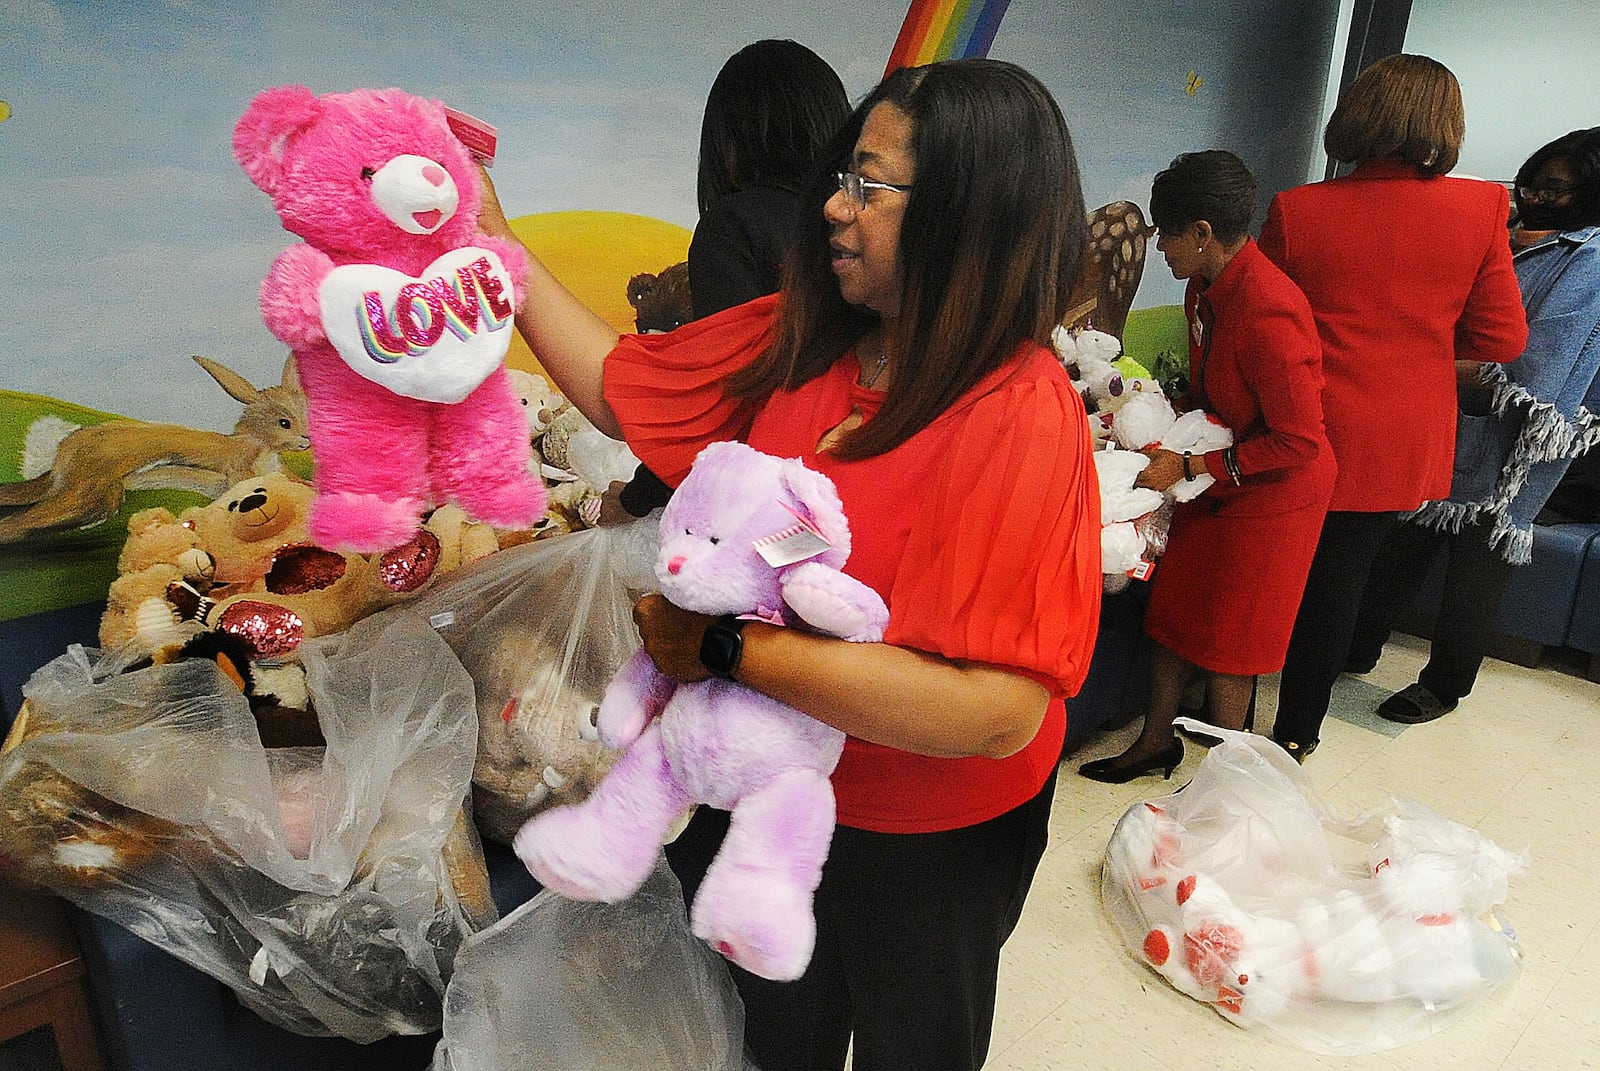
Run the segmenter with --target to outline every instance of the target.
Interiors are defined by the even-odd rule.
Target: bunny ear
[[[292,134],[308,125],[322,114],[322,102],[307,88],[300,85],[287,85],[263,91],[253,99],[236,125],[233,136],[234,155],[252,181],[269,196],[275,194],[283,173],[283,159],[287,140]]]
[[[834,485],[827,477],[806,467],[798,459],[786,459],[781,462],[781,480],[785,490],[793,499],[792,506],[807,520],[813,524],[834,548],[820,559],[836,567],[844,562],[850,551],[850,535],[846,516]]]

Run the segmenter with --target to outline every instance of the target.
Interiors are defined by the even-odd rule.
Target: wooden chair
[[[89,1007],[85,986],[85,969],[61,902],[53,897],[29,894],[0,879],[0,1045],[45,1026],[51,1029],[63,1071],[102,1071],[97,1032]]]

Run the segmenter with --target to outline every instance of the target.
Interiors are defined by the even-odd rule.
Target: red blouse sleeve
[[[1099,493],[1085,411],[1077,393],[1066,380],[1041,377],[994,391],[965,413],[948,416],[965,422],[952,441],[927,503],[914,523],[894,584],[887,642],[934,652],[947,657],[1019,668],[1060,696],[1075,695],[1087,674],[1097,631],[1102,586]]]
[[[604,395],[623,429],[628,446],[647,467],[672,487],[681,482],[701,448],[710,442],[742,438],[756,410],[750,402],[728,396],[722,387],[725,378],[750,364],[764,351],[773,322],[777,298],[770,295],[680,327],[667,334],[623,335],[604,363]]]

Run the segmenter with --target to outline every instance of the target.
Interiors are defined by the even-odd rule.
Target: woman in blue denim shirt
[[[1418,589],[1436,553],[1449,553],[1441,608],[1429,658],[1416,683],[1383,701],[1377,712],[1388,720],[1410,724],[1433,720],[1454,709],[1473,686],[1503,593],[1518,566],[1531,560],[1533,522],[1572,461],[1600,440],[1600,126],[1568,133],[1533,153],[1516,175],[1517,224],[1512,236],[1515,266],[1530,333],[1525,353],[1509,365],[1463,366],[1455,470],[1449,500],[1427,503],[1395,528],[1373,567],[1346,670],[1363,673],[1375,666],[1391,628]]]

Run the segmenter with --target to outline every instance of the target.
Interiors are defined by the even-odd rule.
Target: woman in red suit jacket
[[[1273,737],[1300,761],[1316,746],[1334,682],[1344,666],[1370,564],[1398,514],[1449,494],[1457,413],[1455,361],[1510,362],[1523,350],[1528,334],[1507,240],[1508,194],[1496,184],[1445,176],[1455,165],[1465,128],[1459,86],[1450,70],[1426,56],[1390,55],[1363,72],[1340,99],[1323,138],[1330,158],[1357,165],[1350,175],[1285,191],[1273,200],[1259,247],[1301,287],[1312,306],[1323,347],[1323,409],[1338,468],[1337,482],[1298,614],[1283,673]]]
[[[1184,688],[1199,672],[1209,675],[1208,697],[1212,721],[1230,729],[1244,727],[1256,675],[1280,670],[1335,478],[1334,456],[1323,431],[1319,344],[1311,309],[1300,289],[1263,255],[1247,233],[1255,203],[1256,181],[1244,163],[1229,152],[1211,151],[1182,155],[1154,179],[1149,210],[1161,233],[1157,244],[1175,277],[1188,280],[1190,404],[1211,413],[1234,431],[1235,446],[1193,457],[1156,447],[1137,484],[1164,491],[1202,469],[1217,480],[1197,498],[1178,506],[1165,554],[1154,580],[1145,626],[1153,641],[1150,700],[1141,735],[1122,755],[1085,764],[1079,773],[1096,780],[1119,783],[1160,768],[1168,777],[1184,753],[1171,728]]]

